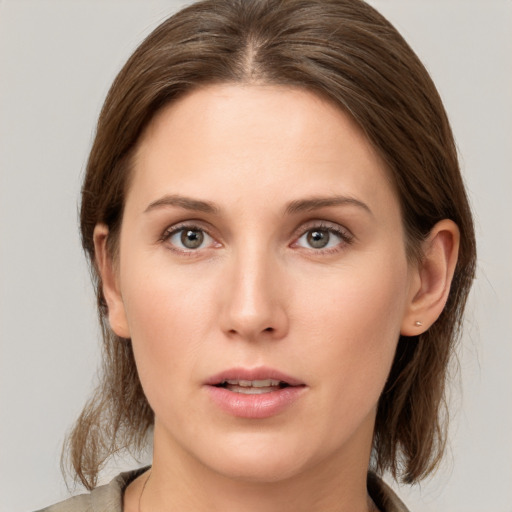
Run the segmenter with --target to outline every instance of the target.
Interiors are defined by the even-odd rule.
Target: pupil
[[[189,249],[194,249],[199,247],[203,243],[204,237],[203,232],[196,230],[184,230],[181,235],[181,241],[184,246]]]
[[[324,230],[315,230],[308,233],[307,238],[308,242],[312,247],[317,248],[323,248],[328,244],[329,240],[329,233]]]

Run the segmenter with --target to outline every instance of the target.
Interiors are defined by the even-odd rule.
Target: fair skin
[[[105,248],[109,230],[102,224],[95,228],[95,246],[112,328],[120,337],[131,338],[140,379],[155,416],[153,470],[141,502],[142,510],[290,512],[363,512],[372,508],[365,487],[378,399],[390,369],[399,335],[418,335],[437,319],[446,300],[457,254],[458,229],[447,219],[437,224],[424,244],[425,257],[420,265],[407,260],[399,202],[384,165],[354,122],[337,107],[307,91],[275,86],[223,84],[199,88],[161,111],[146,130],[137,150],[121,228],[118,260],[112,261]],[[292,398],[275,407],[275,396],[289,396],[273,381],[262,395],[240,394],[240,383],[227,390],[225,383],[211,381],[226,371],[259,373],[254,379],[275,378],[275,371],[287,377]],[[145,475],[127,487],[124,505],[126,512],[137,511]],[[218,391],[225,398],[222,407],[214,398]],[[238,409],[239,399],[248,406]]]

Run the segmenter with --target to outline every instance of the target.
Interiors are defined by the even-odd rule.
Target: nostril
[[[264,329],[264,332],[273,332],[274,330],[274,328],[270,327],[268,327]]]

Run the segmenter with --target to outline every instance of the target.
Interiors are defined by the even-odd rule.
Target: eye
[[[167,233],[165,238],[170,244],[179,250],[184,251],[192,251],[212,245],[214,239],[202,229],[192,226],[185,226],[173,230]]]
[[[306,232],[297,239],[296,245],[304,248],[318,250],[329,249],[333,249],[337,247],[341,244],[350,242],[350,237],[345,233],[338,229],[331,227],[318,226],[307,230]]]

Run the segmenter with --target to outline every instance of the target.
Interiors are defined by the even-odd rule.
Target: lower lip
[[[279,389],[271,392],[259,394],[246,394],[230,391],[225,388],[207,385],[206,388],[214,403],[220,407],[225,412],[233,416],[237,417],[253,419],[263,419],[277,415],[290,407],[305,391],[306,386],[291,386]]]

